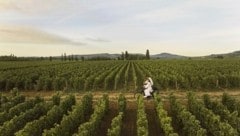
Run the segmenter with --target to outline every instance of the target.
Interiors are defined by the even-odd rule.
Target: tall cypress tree
[[[124,60],[125,56],[123,51],[121,55],[121,60]]]
[[[128,51],[125,51],[125,59],[128,60],[129,58],[129,56]]]
[[[148,49],[147,48],[146,55],[146,59],[149,60],[150,58],[150,54]]]

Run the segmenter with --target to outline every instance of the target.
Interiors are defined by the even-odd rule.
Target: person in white
[[[148,76],[145,82],[144,80],[144,86],[143,84],[144,92],[144,96],[145,98],[151,96],[151,94],[153,91],[152,87],[153,85],[153,80],[149,77]]]

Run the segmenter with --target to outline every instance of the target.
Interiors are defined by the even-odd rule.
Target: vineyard
[[[140,94],[135,98],[126,94],[120,93],[113,95],[106,93],[98,97],[89,92],[84,94],[79,95],[75,93],[65,94],[55,93],[48,99],[39,96],[31,97],[27,97],[19,93],[14,93],[6,95],[1,94],[0,123],[0,136],[72,136],[157,136],[238,136],[240,132],[240,118],[239,114],[240,105],[240,101],[233,96],[227,93],[223,93],[216,99],[210,99],[210,94],[198,95],[190,91],[185,94],[183,99],[170,93],[165,97],[157,93],[153,99],[145,100]]]
[[[240,135],[240,93],[237,91],[240,87],[240,60],[157,60],[135,61],[114,61],[73,61],[69,62],[55,61],[51,62],[47,61],[2,62],[0,64],[0,136],[110,136],[236,136]],[[155,86],[158,90],[151,99],[145,99],[142,95],[134,93],[140,89],[144,80],[148,76],[152,77]],[[204,90],[209,93],[203,93]]]
[[[125,91],[133,91],[141,87],[143,81],[146,76],[149,76],[153,78],[155,85],[159,90],[211,90],[215,89],[219,90],[240,88],[240,60],[159,60],[161,61],[153,60],[151,61],[86,61],[64,62],[59,61],[53,62],[40,61],[12,62],[0,62],[0,91],[8,91],[14,88],[18,88],[19,90],[42,91],[40,90],[49,91],[55,90],[56,91],[95,91],[93,90],[102,91],[110,90]]]

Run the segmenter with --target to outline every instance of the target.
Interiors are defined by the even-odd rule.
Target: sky
[[[190,56],[200,56],[212,54],[233,52],[232,51],[240,50],[240,1],[238,0],[0,0],[0,55],[8,55],[13,54],[17,56],[58,56],[64,53],[71,54],[119,53],[127,51],[130,53],[145,53],[148,48],[151,54],[157,54],[165,52],[181,55]]]

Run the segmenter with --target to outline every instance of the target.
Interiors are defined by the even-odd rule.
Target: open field
[[[0,136],[34,136],[100,136],[194,136],[237,136],[240,132],[240,93],[240,65],[239,60],[162,60],[160,61],[99,61],[53,62],[19,62],[15,64],[8,62],[0,62],[0,82],[1,99],[0,116]],[[154,98],[148,99],[143,99],[142,95],[135,93],[141,89],[141,87],[146,76],[152,77],[155,86],[158,90]]]
[[[6,96],[5,102],[1,96],[0,131],[0,135],[5,136],[14,134],[19,136],[22,135],[58,135],[62,131],[58,130],[65,125],[71,127],[63,131],[69,131],[69,133],[61,135],[83,135],[80,130],[86,127],[86,122],[92,121],[92,116],[100,107],[103,98],[109,102],[106,106],[102,106],[104,110],[96,115],[102,115],[98,120],[94,129],[90,129],[87,135],[95,135],[102,136],[111,135],[107,133],[111,127],[111,124],[114,118],[120,113],[119,108],[119,100],[120,92],[92,92],[88,102],[84,102],[87,93],[70,93],[58,92],[58,96],[54,91],[43,92],[37,92],[21,92],[19,96],[13,96],[9,93],[3,93],[2,96]],[[192,102],[203,106],[208,111],[205,115],[209,114],[214,117],[219,124],[214,124],[216,128],[218,128],[221,133],[232,135],[238,134],[238,130],[239,128],[234,125],[229,118],[224,119],[225,116],[231,116],[234,111],[238,112],[237,105],[240,105],[240,91],[228,91],[228,100],[231,104],[236,103],[235,105],[236,109],[229,107],[229,103],[223,102],[223,91],[209,92],[195,92],[191,98],[187,92],[171,91],[168,92],[162,92],[158,94],[154,98],[143,100],[135,98],[133,93],[122,93],[125,99],[126,107],[123,111],[124,115],[121,120],[119,134],[123,136],[135,136],[140,135],[138,124],[139,114],[139,103],[143,102],[143,109],[147,125],[147,129],[141,128],[141,129],[146,130],[149,136],[168,136],[169,134],[174,135],[184,136],[190,133],[189,135],[194,134],[190,130],[189,132],[187,127],[185,128],[181,121],[179,123],[179,118],[183,118],[181,114],[172,109],[179,109],[175,107],[174,102],[170,96],[173,94],[178,104],[186,109],[187,112],[191,113],[191,116],[194,116],[199,123],[196,128],[201,129],[201,135],[208,135],[210,136],[220,134],[215,130],[208,127],[203,123],[206,119],[203,117],[199,118],[200,116],[187,106]],[[228,112],[225,111],[225,114],[219,113],[213,108],[207,106],[204,98],[202,97],[206,94],[211,97],[210,101],[214,103],[215,101],[219,104],[224,105]],[[79,109],[81,109],[83,102],[89,107],[87,114],[82,113],[85,116],[81,116],[80,113],[76,114]],[[41,114],[33,114],[37,117],[24,117],[31,114],[34,110],[38,110],[42,111]],[[36,99],[35,96],[39,96],[45,100],[37,100],[33,105],[25,104]],[[170,126],[163,126],[162,122],[164,118],[170,121]],[[46,121],[51,120],[50,124],[46,125],[42,125],[43,121]],[[220,129],[223,126],[228,127],[229,131]],[[239,115],[234,116],[236,121],[239,121]],[[40,126],[37,130],[33,128],[36,124]],[[17,98],[21,96],[26,97],[25,100]],[[27,105],[30,107],[26,107],[19,109],[23,105]],[[59,97],[60,102],[57,103],[57,97]],[[70,121],[71,118],[79,121]],[[9,115],[5,113],[11,112],[13,113]],[[15,121],[23,121],[19,124]],[[118,133],[118,131],[114,129],[114,133]],[[60,109],[67,109],[64,112]],[[53,101],[57,105],[53,106]],[[18,125],[18,127],[8,127]],[[108,95],[105,99],[104,94]],[[55,96],[55,101],[53,100],[53,96]],[[162,114],[163,111],[168,114]],[[194,96],[194,100],[190,99]],[[92,103],[92,107],[88,104]],[[55,111],[59,113],[51,113]],[[75,122],[76,124],[75,125],[71,124]],[[194,126],[197,124],[191,124]],[[51,118],[56,118],[52,120]]]
[[[60,91],[75,91],[79,92],[86,91],[94,91],[98,90],[105,91],[125,91],[138,90],[147,76],[150,76],[154,82],[154,86],[161,90],[215,90],[238,89],[240,88],[240,60],[230,60],[162,60],[140,61],[83,61],[63,62],[59,61],[53,62],[39,61],[39,63],[34,61],[11,63],[13,62],[0,62],[0,91],[8,91],[14,88],[21,90],[49,91],[53,90]]]

